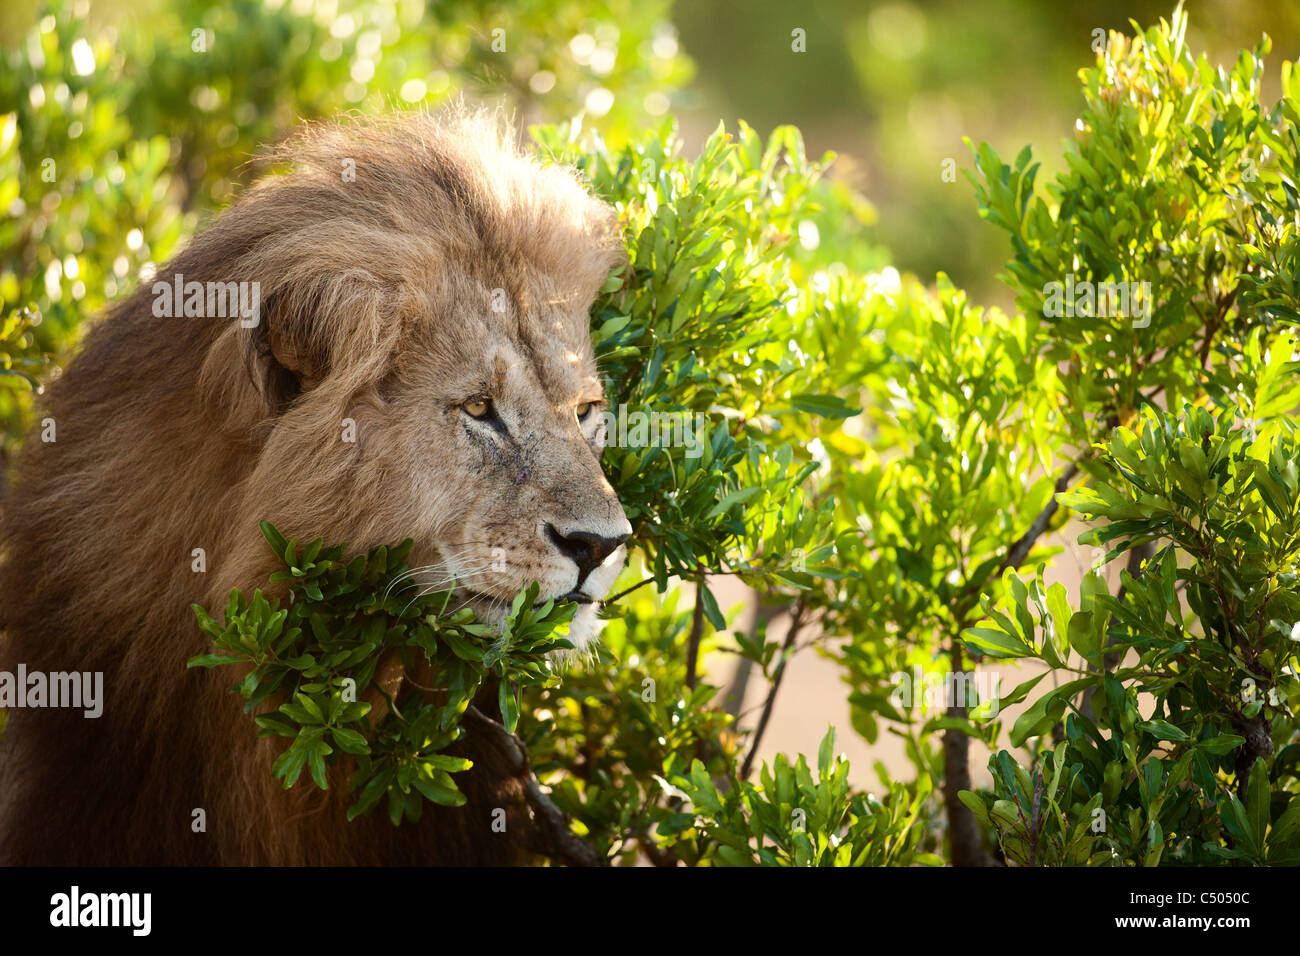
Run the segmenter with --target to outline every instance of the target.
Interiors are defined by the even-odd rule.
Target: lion
[[[589,311],[606,278],[627,264],[617,212],[592,194],[576,171],[532,156],[497,115],[458,109],[449,113],[309,125],[267,155],[280,172],[254,184],[176,257],[93,324],[78,355],[50,387],[38,419],[54,425],[52,442],[28,437],[0,521],[0,670],[103,672],[103,713],[97,720],[70,709],[14,709],[0,748],[0,861],[12,864],[502,864],[528,859],[528,812],[517,762],[500,740],[469,731],[458,747],[475,765],[457,778],[469,801],[459,808],[429,807],[419,823],[395,827],[379,812],[348,823],[345,775],[323,793],[301,785],[286,792],[270,771],[283,743],[257,738],[226,673],[186,669],[187,658],[210,650],[189,606],[223,607],[230,588],[262,589],[277,560],[258,531],[261,518],[299,539],[347,543],[354,553],[412,537],[415,580],[425,589],[455,588],[481,620],[500,624],[519,589],[537,581],[540,596],[578,603],[569,638],[580,652],[596,640],[597,608],[624,564],[631,526],[601,467],[603,390],[590,341]]]

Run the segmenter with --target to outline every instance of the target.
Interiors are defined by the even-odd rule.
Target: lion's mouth
[[[596,603],[596,599],[581,591],[573,590],[554,600],[561,602],[570,602],[578,604],[591,604]]]
[[[599,603],[596,599],[582,591],[574,590],[556,597],[538,601],[534,603],[533,608],[535,609],[543,607],[548,601],[552,601],[558,604],[567,603],[571,603],[579,605],[589,605]]]
[[[564,594],[556,597],[539,600],[533,604],[533,609],[542,608],[549,600],[558,603],[572,603],[580,605],[589,605],[598,603],[597,599],[580,590],[572,590]],[[483,602],[499,602],[500,598],[469,589],[461,589],[468,599],[476,599]]]

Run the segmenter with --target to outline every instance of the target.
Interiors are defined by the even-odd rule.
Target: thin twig
[[[601,605],[607,605],[614,604],[623,597],[654,581],[655,577],[649,577],[639,582],[612,596],[606,598],[601,601]]]
[[[750,748],[744,762],[739,776],[742,780],[748,777],[772,712],[776,696],[782,681],[790,651],[804,622],[805,605],[801,596],[794,604],[789,629],[782,646],[781,657],[772,679],[759,721],[755,729]]]
[[[1073,461],[1061,474],[1055,483],[1051,499],[1020,538],[1009,548],[1006,556],[999,567],[998,575],[1008,569],[1018,569],[1032,550],[1038,539],[1047,529],[1060,506],[1056,497],[1067,490],[1080,469],[1081,458]]]
[[[761,575],[769,569],[762,567],[747,567],[736,570],[727,570],[703,568],[699,569],[703,574],[713,577],[726,576]],[[601,599],[601,606],[613,604],[625,596],[656,580],[652,575],[611,596]],[[864,533],[859,530],[850,533]]]
[[[697,683],[697,673],[699,649],[704,623],[704,604],[703,591],[706,586],[706,577],[702,572],[697,578],[697,591],[692,616],[692,624],[688,639],[685,683],[688,690],[693,691]]]

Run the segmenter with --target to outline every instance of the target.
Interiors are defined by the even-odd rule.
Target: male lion
[[[480,618],[497,622],[520,587],[536,580],[543,595],[582,602],[570,636],[581,649],[592,639],[596,606],[622,567],[630,524],[600,467],[602,390],[589,339],[589,308],[601,284],[626,259],[613,209],[589,195],[573,172],[529,158],[494,118],[463,113],[309,128],[272,156],[290,169],[251,188],[178,256],[93,327],[81,352],[51,388],[41,418],[55,420],[54,442],[30,436],[3,512],[0,670],[104,672],[103,717],[86,720],[81,710],[15,709],[0,749],[0,861],[22,864],[303,864],[502,863],[520,860],[529,828],[516,766],[499,739],[468,733],[460,749],[476,766],[459,777],[467,806],[430,809],[418,825],[392,826],[382,812],[348,823],[341,779],[326,794],[301,786],[286,793],[269,769],[283,743],[257,739],[225,672],[186,670],[186,659],[207,649],[189,605],[223,606],[229,589],[262,587],[275,562],[257,527],[266,518],[288,536],[348,543],[354,552],[413,537],[420,584],[433,589],[454,580]],[[256,316],[213,306],[209,284],[252,290]],[[496,807],[507,811],[504,834],[491,827]],[[185,296],[165,307],[178,273]],[[209,299],[191,297],[190,283],[203,283]]]

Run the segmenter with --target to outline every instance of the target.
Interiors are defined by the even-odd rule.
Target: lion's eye
[[[477,397],[464,403],[463,408],[468,414],[477,419],[481,419],[486,417],[492,412],[492,407],[491,400],[485,397]]]
[[[579,422],[585,422],[598,403],[596,402],[586,402],[578,406],[576,410],[576,415]]]

